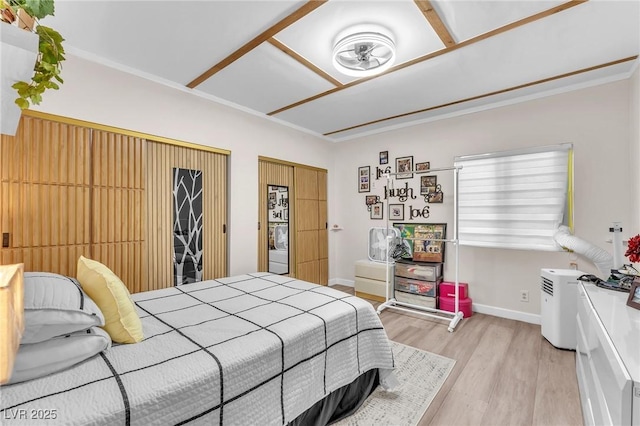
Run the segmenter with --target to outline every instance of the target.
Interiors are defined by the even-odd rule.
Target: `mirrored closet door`
[[[289,190],[288,186],[267,185],[267,213],[268,235],[268,272],[279,274],[289,274]]]
[[[258,235],[258,270],[281,274],[324,285],[328,284],[327,186],[327,171],[316,167],[260,156],[259,161],[259,212]],[[286,240],[287,272],[279,272],[284,270],[282,259]],[[287,211],[281,210],[280,204],[285,198]]]
[[[295,235],[294,206],[292,202],[295,198],[294,185],[294,169],[292,165],[270,161],[260,158],[259,163],[259,212],[258,235],[258,270],[291,276],[295,276]]]

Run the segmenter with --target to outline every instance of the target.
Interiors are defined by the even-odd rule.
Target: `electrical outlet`
[[[529,291],[527,290],[521,290],[520,295],[520,301],[523,302],[529,302]]]

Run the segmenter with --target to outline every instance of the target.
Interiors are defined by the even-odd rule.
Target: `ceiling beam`
[[[391,73],[450,52],[473,44],[497,35],[566,10],[586,2],[588,0],[572,0],[555,7],[522,19],[453,45],[395,66],[380,74],[373,76],[362,78],[305,99],[266,114],[270,116],[278,114],[285,111],[334,93]]]
[[[386,121],[443,108],[463,103],[488,97],[513,91],[556,80],[584,73],[630,61],[635,61],[638,57],[638,55],[633,56],[582,69],[531,82],[491,92],[450,102],[443,104],[405,113],[379,119],[342,129],[322,134],[327,136],[375,124]]]
[[[312,71],[332,84],[338,88],[344,85],[339,81],[330,75],[296,52],[295,51],[278,40],[273,37],[267,40],[270,44],[277,48]]]
[[[309,0],[303,6],[263,32],[218,63],[187,84],[187,87],[194,88],[241,57],[289,26],[302,18],[327,2],[329,0]]]
[[[438,36],[446,47],[456,45],[455,41],[429,0],[414,0],[414,1]]]

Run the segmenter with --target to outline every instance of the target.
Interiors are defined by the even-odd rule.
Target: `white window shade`
[[[459,173],[458,195],[459,241],[461,245],[485,247],[558,251],[562,248],[555,242],[553,236],[560,225],[568,223],[570,199],[572,194],[572,144],[564,144],[550,147],[541,147],[523,150],[489,154],[456,157],[455,166],[463,166]]]

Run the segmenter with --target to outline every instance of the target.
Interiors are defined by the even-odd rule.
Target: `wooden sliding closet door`
[[[203,280],[227,275],[227,246],[225,230],[227,211],[227,155],[176,144],[149,142],[148,135],[96,125],[95,129],[87,127],[89,123],[63,118],[58,121],[24,115],[15,137],[2,135],[0,145],[0,232],[0,264],[25,263],[25,271],[44,271],[76,276],[77,259],[82,255],[95,259],[105,264],[119,276],[132,293],[173,286],[173,224],[172,179],[174,167],[202,170],[203,174],[204,245]]]
[[[327,171],[317,171],[318,187],[318,224],[319,240],[318,238],[319,250],[318,258],[319,264],[319,283],[323,285],[328,285],[328,234],[327,201]]]
[[[203,280],[227,276],[227,236],[226,232],[227,214],[227,155],[161,143],[147,141],[146,162],[147,195],[146,202],[148,215],[147,226],[148,266],[148,290],[173,286],[174,277],[173,262],[173,169],[179,168],[203,171]]]
[[[294,183],[294,167],[288,164],[277,163],[259,159],[259,219],[258,242],[258,271],[268,271],[268,240],[267,197],[267,185],[272,185],[287,186],[289,189],[289,199],[291,200],[295,198]],[[293,238],[290,238],[289,245],[289,276],[295,276],[295,242]],[[295,218],[295,207],[293,203],[289,203],[289,229],[296,229]]]
[[[302,167],[295,167],[296,207],[296,219],[297,249],[296,278],[324,285],[328,283],[327,229],[326,172]]]
[[[94,130],[92,137],[92,195],[91,212],[92,234],[91,257],[109,267],[125,284],[131,292],[138,292],[147,290],[147,261],[145,239],[146,232],[145,167],[145,140],[138,138],[109,132]]]
[[[90,235],[90,129],[24,116],[15,136],[2,135],[0,145],[0,225],[7,247],[0,245],[0,260],[2,264],[24,262],[26,271],[47,271],[75,277],[77,260],[81,254],[89,255]]]

